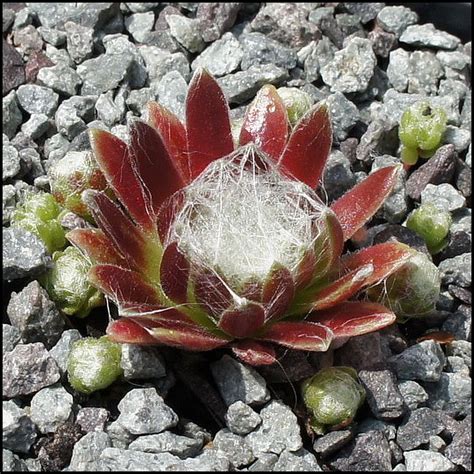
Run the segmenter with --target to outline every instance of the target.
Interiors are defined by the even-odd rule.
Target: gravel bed
[[[471,44],[429,23],[421,23],[416,12],[404,6],[390,6],[383,3],[3,3],[3,471],[228,471],[470,471],[471,463]],[[334,142],[323,181],[330,202],[379,167],[400,162],[398,123],[404,108],[423,98],[446,109],[449,123],[442,145],[433,157],[406,171],[370,225],[367,245],[395,237],[427,253],[425,243],[403,225],[410,211],[427,202],[452,214],[448,246],[432,259],[441,272],[442,288],[436,310],[428,316],[353,339],[326,354],[299,354],[300,370],[275,373],[246,366],[224,351],[192,355],[168,348],[122,346],[123,378],[108,388],[88,396],[75,392],[66,380],[66,361],[72,343],[86,336],[102,336],[108,318],[105,308],[96,309],[85,321],[63,315],[36,280],[52,263],[51,255],[37,236],[10,225],[11,213],[28,192],[49,191],[48,170],[65,155],[79,156],[90,148],[88,128],[102,128],[126,138],[128,121],[141,115],[148,100],[158,100],[182,119],[187,88],[194,69],[205,66],[217,79],[231,104],[231,117],[238,119],[261,86],[269,82],[278,87],[295,87],[308,93],[313,101],[326,100],[333,118]],[[309,435],[299,398],[299,380],[326,365],[350,365],[356,369],[367,398],[351,426],[319,436]],[[208,407],[191,387],[202,379],[209,390]],[[432,331],[446,331],[452,336],[449,343],[437,338],[418,340]],[[287,369],[294,363],[288,353],[280,361]],[[190,364],[194,377],[181,371]]]

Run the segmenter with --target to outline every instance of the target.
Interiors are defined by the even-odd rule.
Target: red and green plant
[[[246,113],[237,145],[232,138],[228,105],[219,84],[207,72],[200,70],[192,78],[186,101],[185,125],[159,103],[149,103],[147,121],[136,120],[130,127],[129,144],[102,130],[92,130],[91,141],[95,158],[119,202],[112,201],[104,191],[88,190],[82,194],[99,229],[75,229],[66,236],[93,261],[89,276],[94,285],[117,305],[120,317],[109,324],[107,334],[112,341],[142,344],[162,344],[193,351],[203,351],[227,347],[243,360],[254,365],[274,363],[276,354],[274,344],[298,350],[325,351],[332,343],[382,328],[394,322],[397,316],[389,309],[378,303],[357,299],[363,289],[382,281],[399,269],[414,251],[402,243],[385,243],[343,255],[344,243],[374,215],[394,186],[400,166],[391,166],[378,170],[328,207],[316,193],[332,144],[332,131],[327,109],[324,105],[315,105],[291,128],[286,109],[275,88],[269,85],[262,88]]]

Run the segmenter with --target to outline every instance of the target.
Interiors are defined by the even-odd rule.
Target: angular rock
[[[199,20],[190,18],[180,15],[168,15],[166,17],[170,30],[171,35],[185,48],[190,52],[194,53],[202,51],[205,45],[203,38],[202,38]]]
[[[457,167],[455,174],[455,185],[458,190],[464,197],[469,198],[472,194],[472,170],[468,163],[458,159],[456,163]]]
[[[418,408],[426,403],[428,399],[428,395],[422,386],[416,382],[411,380],[401,381],[398,385],[399,392],[400,392],[406,405],[410,410],[414,410]]]
[[[26,462],[21,459],[11,451],[3,448],[2,453],[2,467],[4,472],[26,472],[30,470]],[[3,13],[5,16],[5,9]]]
[[[66,41],[66,34],[64,31],[44,26],[37,27],[37,29],[41,36],[44,41],[56,47],[62,46]]]
[[[26,412],[11,400],[9,401],[3,401],[2,412],[3,423],[2,421],[3,429],[2,440],[4,449],[8,449],[15,452],[28,453],[32,445],[35,441],[37,437],[36,427]]]
[[[75,96],[62,102],[55,115],[56,126],[59,133],[69,140],[71,140],[78,136],[80,133],[87,129],[86,122],[89,122],[93,117],[97,97],[93,95],[89,96],[84,95],[82,96]],[[71,148],[70,145],[65,146],[67,149]]]
[[[252,406],[262,404],[269,400],[270,395],[264,379],[260,376],[256,370],[237,361],[228,355],[224,355],[221,359],[211,364],[211,371],[220,393],[228,407],[236,401],[241,401]]]
[[[138,48],[138,50],[144,61],[148,72],[150,83],[157,82],[161,80],[165,75],[172,71],[177,71],[187,80],[190,76],[190,69],[188,61],[183,53],[171,53],[154,46],[143,45]]]
[[[109,91],[106,93],[100,95],[96,102],[95,107],[97,114],[98,119],[102,121],[106,125],[110,127],[120,122],[125,114],[125,109],[120,107],[114,102],[113,97],[114,94],[113,91]]]
[[[43,434],[55,432],[58,427],[68,421],[72,416],[73,399],[72,395],[65,390],[61,385],[58,384],[51,387],[44,388],[35,394],[31,400],[31,419]]]
[[[360,20],[364,24],[365,24],[376,18],[380,11],[384,8],[385,4],[380,2],[372,2],[368,3],[360,2],[348,2],[343,4],[344,9],[349,12]]]
[[[155,14],[151,11],[146,12],[142,12],[133,14],[125,18],[125,26],[127,30],[131,35],[135,41],[139,43],[143,43],[147,42],[149,35],[153,28],[155,21]]]
[[[43,272],[50,263],[50,257],[48,256],[46,248],[42,241],[35,235],[19,227],[11,227],[3,230],[3,247],[2,251],[3,259],[3,280],[10,280],[27,277],[33,277]]]
[[[299,60],[304,62],[304,69],[306,76],[306,80],[311,82],[317,80],[319,77],[321,69],[328,63],[333,60],[335,52],[339,50],[326,36],[317,42],[313,41],[307,46],[299,51],[298,56],[306,49],[308,53],[304,59]]]
[[[376,418],[384,420],[390,420],[399,418],[406,410],[403,397],[400,393],[396,384],[396,379],[393,373],[389,370],[369,371],[363,370],[358,373],[359,380],[365,389],[368,403],[371,410]]]
[[[450,211],[454,211],[463,207],[464,207],[466,202],[464,196],[460,193],[449,183],[443,183],[439,185],[427,184],[421,193],[421,203],[429,202],[441,210]]]
[[[211,42],[220,38],[224,32],[229,30],[234,24],[242,4],[238,2],[231,2],[227,3],[219,2],[203,2],[198,4],[196,13],[196,17],[199,21],[202,37],[205,42]]]
[[[314,455],[310,452],[303,448],[295,452],[284,450],[280,455],[277,462],[274,465],[272,470],[276,472],[300,471],[315,472],[322,471],[322,469]]]
[[[272,470],[279,458],[276,454],[271,453],[267,453],[259,456],[257,460],[248,468],[249,471],[256,472],[268,472]]]
[[[255,460],[252,450],[244,437],[233,433],[226,428],[224,428],[217,432],[213,441],[213,448],[216,449],[218,454],[228,459],[232,466],[236,468],[246,466]]]
[[[166,376],[166,371],[163,359],[154,347],[139,346],[131,344],[122,344],[121,347],[122,351],[121,366],[124,372],[124,377],[128,380],[134,379],[159,378]]]
[[[387,6],[380,10],[377,16],[377,23],[386,31],[391,32],[396,34],[398,39],[408,26],[418,23],[418,16],[416,12],[404,6]]]
[[[352,172],[349,161],[340,150],[335,150],[330,154],[323,176],[323,186],[328,195],[329,203],[340,197],[347,191],[353,187],[355,183],[355,178]]]
[[[411,25],[406,28],[400,37],[400,42],[414,46],[425,47],[439,49],[454,50],[460,43],[460,39],[446,32],[436,29],[433,24],[429,23],[421,25]]]
[[[3,133],[7,135],[8,138],[13,138],[18,128],[22,122],[22,116],[21,112],[18,107],[17,103],[16,94],[14,90],[4,97],[3,96],[2,107],[2,114]]]
[[[380,28],[375,28],[368,34],[367,38],[371,41],[374,52],[378,57],[387,58],[392,50],[396,47],[397,43],[396,35],[385,31]]]
[[[431,340],[425,340],[411,346],[406,349],[400,354],[391,357],[388,361],[391,366],[396,373],[399,379],[414,380],[419,380],[427,382],[435,382],[439,380],[445,363],[445,356],[438,342]]]
[[[45,52],[46,56],[53,65],[57,65],[71,68],[76,74],[75,70],[76,66],[66,49],[61,48],[57,48],[51,45],[47,44]]]
[[[34,140],[40,137],[47,132],[50,127],[49,117],[44,114],[31,114],[30,119],[21,126],[21,130],[25,135],[30,136]]]
[[[63,332],[59,340],[55,346],[49,351],[50,356],[55,360],[58,367],[62,375],[66,372],[67,360],[71,347],[74,342],[78,340],[82,337],[79,331],[75,329],[71,329]]]
[[[71,96],[75,95],[79,87],[82,83],[82,79],[76,71],[64,63],[59,63],[54,66],[41,68],[38,74],[38,79],[41,83],[59,93],[67,96]]]
[[[17,93],[17,99],[21,107],[30,114],[44,114],[50,117],[52,116],[57,108],[59,96],[49,88],[31,84],[19,86]]]
[[[452,441],[443,453],[445,457],[458,466],[462,467],[468,471],[472,471],[471,426],[471,417],[469,414],[465,419],[460,422],[458,430],[455,433]]]
[[[408,93],[432,95],[436,94],[440,78],[444,76],[444,70],[434,53],[430,51],[415,51],[410,54],[408,70],[405,71],[408,77]]]
[[[349,339],[349,341],[335,352],[335,365],[347,365],[353,367],[358,371],[363,370],[376,370],[386,368],[386,356],[382,349],[380,333],[374,332],[368,334],[357,336]]]
[[[171,71],[162,77],[158,84],[153,84],[153,89],[155,96],[159,102],[180,118],[180,120],[184,121],[185,113],[185,103],[188,87],[184,78],[178,71]]]
[[[455,470],[454,464],[441,454],[436,452],[424,450],[412,450],[404,453],[406,469],[408,471],[413,471],[417,472],[426,471],[430,472],[441,471],[451,471]]]
[[[240,435],[246,435],[255,429],[261,422],[261,418],[251,407],[240,401],[237,401],[229,406],[228,410],[225,417],[228,428],[234,433]]]
[[[278,85],[289,77],[286,70],[269,64],[251,66],[249,69],[224,76],[218,79],[218,82],[222,88],[229,102],[234,103],[241,104],[251,99],[262,86],[269,83],[274,85]]]
[[[336,92],[328,96],[325,100],[331,114],[331,120],[333,128],[333,135],[336,141],[341,141],[346,139],[350,130],[357,122],[360,118],[360,115],[356,105],[345,97],[341,92]]]
[[[336,452],[345,445],[352,440],[353,436],[352,432],[349,430],[339,430],[337,431],[329,432],[323,436],[316,439],[313,444],[313,448],[316,454],[320,456],[322,459],[326,459]]]
[[[19,330],[15,327],[8,324],[3,323],[2,336],[2,353],[8,352],[14,349],[14,348],[21,339],[21,334]]]
[[[111,447],[111,443],[110,438],[107,433],[101,432],[90,432],[81,438],[74,446],[69,468],[72,471],[83,472],[91,470],[94,470],[95,464],[104,450]]]
[[[286,450],[293,452],[302,448],[302,440],[300,432],[300,428],[296,417],[290,409],[280,401],[272,400],[261,410],[260,415],[262,419],[261,425],[254,431],[248,434],[245,438],[256,457],[266,453],[274,453],[279,454]]]
[[[143,389],[134,389],[127,393],[117,406],[121,414],[117,420],[127,431],[134,435],[159,433],[177,425],[178,418],[175,412],[165,404],[162,398],[153,387]]]
[[[82,431],[86,433],[95,432],[100,432],[104,431],[105,425],[109,417],[109,412],[105,408],[93,407],[82,407],[78,412],[76,418],[76,423],[80,426]]]
[[[2,58],[2,95],[4,96],[17,87],[25,83],[25,72],[24,63],[21,56],[14,47],[3,39],[3,45],[2,50],[3,54]]]
[[[67,50],[70,56],[76,64],[79,64],[92,56],[94,47],[94,32],[93,28],[79,25],[69,21],[64,24],[64,28],[67,38]]]
[[[54,360],[49,356],[48,352],[42,343],[35,343],[31,344],[18,344],[12,351],[8,352],[3,355],[3,397],[12,398],[23,395],[34,393],[43,388],[51,385],[59,380],[60,374],[57,366]]]
[[[467,288],[470,287],[472,280],[472,273],[471,262],[472,254],[469,252],[444,260],[439,264],[439,268],[442,280],[442,284],[447,285],[453,283],[456,285]]]
[[[326,64],[321,70],[321,75],[324,82],[331,87],[332,92],[338,91],[343,93],[362,92],[366,90],[370,80],[373,76],[376,63],[376,59],[370,40],[359,38],[353,38],[343,49],[335,53],[334,59]]]
[[[21,169],[20,158],[17,149],[13,146],[7,142],[7,143],[4,142],[2,150],[3,157],[2,166],[2,180],[5,181],[14,178],[19,174]]]

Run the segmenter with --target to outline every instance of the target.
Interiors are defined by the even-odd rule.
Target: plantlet
[[[452,220],[450,213],[439,209],[435,206],[431,204],[422,204],[409,215],[406,222],[406,227],[412,230],[418,234],[424,239],[431,254],[435,254],[441,251],[447,244],[447,238]]]
[[[399,138],[403,145],[401,156],[403,162],[408,165],[416,164],[418,157],[427,158],[431,157],[439,146],[443,135],[446,129],[447,118],[445,111],[441,108],[432,107],[429,102],[418,102],[406,109],[401,118],[399,129]]]
[[[11,222],[12,225],[21,227],[30,232],[38,236],[44,243],[48,251],[52,253],[57,250],[63,249],[67,243],[64,231],[60,224],[60,214],[62,210],[51,194],[47,193],[39,193],[37,194],[30,194],[26,196],[23,204],[15,209],[12,215]]]
[[[119,202],[114,202],[102,191],[87,191],[82,195],[100,229],[75,229],[68,234],[68,239],[87,254],[94,264],[89,273],[90,281],[117,305],[121,318],[108,324],[107,333],[113,341],[143,344],[164,344],[188,350],[203,351],[228,347],[243,360],[253,365],[274,363],[276,355],[273,344],[300,350],[325,351],[332,342],[380,329],[395,321],[395,313],[378,303],[352,300],[361,290],[382,281],[402,266],[412,254],[410,248],[400,243],[385,243],[342,256],[344,243],[374,215],[396,183],[399,166],[391,166],[378,170],[328,207],[316,193],[331,147],[332,131],[327,109],[320,105],[313,106],[291,129],[284,104],[273,86],[263,87],[247,111],[240,133],[239,146],[235,149],[230,126],[228,105],[218,83],[202,69],[192,79],[186,101],[186,124],[181,123],[173,114],[157,103],[149,103],[147,121],[136,120],[130,127],[130,140],[127,144],[106,131],[92,130],[91,141],[96,160]]]
[[[88,272],[92,266],[89,262],[77,248],[69,246],[62,252],[54,252],[53,257],[54,265],[41,278],[41,282],[51,298],[64,313],[68,315],[74,315],[80,318],[87,317],[92,309],[104,305],[104,298],[101,292],[91,285],[88,279]]]
[[[343,428],[351,423],[358,409],[363,403],[365,399],[365,389],[357,382],[357,373],[352,367],[329,367],[321,370],[315,375],[303,382],[302,387],[302,392],[303,400],[311,416],[310,424],[315,433],[321,435],[325,433],[328,428],[334,429]]]
[[[311,97],[306,92],[294,87],[280,87],[277,91],[285,106],[290,124],[295,125],[298,120],[310,109],[313,104]]]

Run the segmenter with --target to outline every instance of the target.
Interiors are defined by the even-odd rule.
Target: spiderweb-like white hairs
[[[225,157],[214,162],[192,183],[185,190],[185,202],[174,223],[169,236],[170,241],[176,240],[181,251],[191,260],[223,277],[233,289],[238,289],[250,279],[264,280],[275,261],[294,271],[297,267],[305,251],[313,247],[319,231],[317,224],[326,207],[312,189],[303,183],[283,177],[269,158],[250,144]]]

